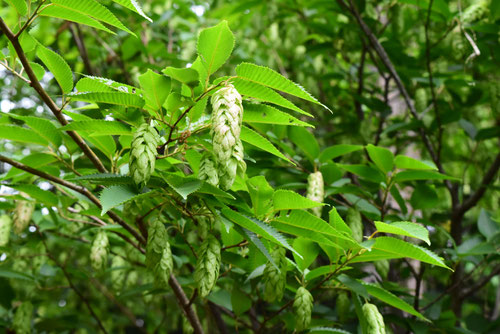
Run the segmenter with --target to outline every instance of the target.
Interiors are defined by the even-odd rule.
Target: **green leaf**
[[[292,127],[288,129],[289,139],[298,147],[299,147],[313,165],[315,160],[319,155],[320,149],[319,145],[316,139],[313,134],[308,131],[307,129],[299,127]]]
[[[85,25],[114,34],[114,33],[98,21],[88,16],[72,10],[69,8],[61,7],[54,4],[50,4],[52,5],[45,6],[39,13],[40,16],[44,16],[58,18],[69,21]]]
[[[222,21],[216,26],[202,30],[199,35],[197,43],[197,49],[200,59],[206,70],[209,76],[212,74],[224,64],[230,56],[234,46],[234,36],[230,29],[229,29],[227,21]]]
[[[199,76],[198,72],[194,69],[190,68],[180,68],[168,67],[161,71],[163,73],[171,78],[187,85],[191,87],[197,86],[199,83]]]
[[[119,105],[127,107],[131,107],[142,108],[144,105],[144,100],[140,96],[136,94],[132,94],[121,92],[85,92],[81,93],[72,93],[67,96],[76,101],[81,101],[93,103],[104,103],[108,104]]]
[[[309,267],[315,260],[320,252],[320,248],[318,247],[317,243],[307,239],[299,237],[294,240],[293,246],[296,251],[302,255],[302,259],[294,254],[294,258],[297,265],[302,271]]]
[[[40,59],[54,76],[62,90],[63,94],[69,93],[73,88],[73,76],[71,70],[69,66],[66,62],[60,55],[53,51],[40,44],[39,43],[37,50],[37,55]]]
[[[154,111],[160,110],[163,104],[167,98],[170,93],[171,87],[171,80],[164,76],[156,73],[148,69],[146,73],[143,74],[138,77],[141,87],[143,91],[143,97],[145,100],[145,108]]]
[[[249,310],[252,305],[252,301],[245,293],[241,292],[237,285],[235,285],[231,293],[231,300],[232,308],[234,312],[237,316],[244,314],[245,312]]]
[[[54,155],[43,153],[32,153],[24,157],[19,161],[28,166],[33,168],[38,169],[51,163],[58,160]],[[8,171],[5,177],[7,179],[11,178],[15,176],[24,173],[28,173],[14,167]]]
[[[115,15],[104,6],[94,0],[52,0],[51,2],[56,5],[60,7],[74,11],[86,16],[89,16],[95,19],[103,22],[122,30],[127,32],[135,36],[135,34],[122,24],[115,16]]]
[[[10,125],[6,125],[0,124],[0,138],[5,139],[12,140],[17,142],[38,144],[44,146],[48,146],[48,141],[34,131],[29,129],[18,126]]]
[[[25,273],[20,272],[12,270],[8,268],[0,268],[0,277],[8,278],[16,280],[23,280],[35,282],[35,277],[32,276]]]
[[[12,185],[8,185],[8,186],[27,194],[34,199],[50,207],[57,206],[59,201],[57,196],[53,193],[47,190],[43,190],[37,186],[32,184],[16,184]]]
[[[253,103],[249,104],[244,104],[243,122],[252,123],[274,124],[294,126],[313,127],[313,126],[294,117],[271,106],[263,104],[256,104]]]
[[[258,133],[251,129],[245,126],[242,126],[240,136],[241,140],[254,146],[262,150],[272,154],[286,161],[291,163],[291,161],[287,158],[271,143],[265,138]]]
[[[100,184],[101,185],[112,185],[125,184],[130,185],[134,183],[131,177],[126,175],[107,173],[97,173],[99,174],[94,174],[79,176],[71,180],[88,181]]]
[[[357,164],[358,165],[353,165],[337,164],[337,166],[347,171],[373,182],[379,183],[384,181],[385,179],[384,175],[377,169],[374,168],[369,166]]]
[[[252,202],[252,206],[255,216],[259,218],[265,216],[272,208],[272,202],[274,190],[267,181],[264,176],[257,176],[250,178],[247,182],[247,186],[250,197]]]
[[[18,119],[22,120],[32,129],[39,135],[48,141],[52,143],[55,147],[59,147],[62,142],[62,137],[58,131],[58,130],[54,124],[48,120],[39,117],[29,116],[18,116],[14,114],[10,114],[9,116]]]
[[[329,222],[332,227],[336,230],[344,233],[348,235],[352,235],[352,231],[351,229],[344,221],[338,213],[337,209],[333,206],[332,209],[329,213]]]
[[[326,162],[330,160],[349,153],[363,149],[363,145],[361,145],[340,144],[338,145],[331,146],[323,150],[319,156],[319,161],[322,162]]]
[[[141,91],[137,88],[120,82],[117,82],[107,78],[92,76],[85,76],[84,78],[80,79],[77,83],[75,87],[79,92],[109,92],[118,91],[118,92],[135,94],[135,93]]]
[[[222,211],[223,215],[238,225],[255,233],[274,243],[286,248],[301,257],[288,243],[285,237],[275,230],[272,226],[254,218],[250,218],[243,215],[228,208],[224,208]]]
[[[402,171],[396,174],[394,178],[394,182],[401,182],[419,180],[452,180],[461,181],[459,179],[439,173],[439,172],[423,170],[416,170],[414,171]]]
[[[417,311],[410,305],[403,300],[398,297],[390,292],[380,287],[373,284],[369,284],[364,282],[361,282],[369,294],[382,301],[390,305],[407,313],[415,316],[424,321],[430,321],[421,314]]]
[[[313,327],[309,329],[308,333],[325,334],[351,334],[351,332],[341,329],[329,327]]]
[[[486,210],[482,209],[481,209],[477,223],[479,231],[487,240],[489,240],[493,237],[499,232],[500,228],[499,224],[492,219]]]
[[[396,222],[389,224],[379,221],[375,221],[375,225],[378,232],[384,233],[388,233],[405,236],[411,237],[422,240],[430,245],[429,235],[429,231],[424,227],[416,223],[403,221],[401,222]]]
[[[396,168],[403,169],[427,170],[437,170],[437,168],[433,164],[424,162],[420,160],[413,159],[413,158],[401,155],[397,155],[394,160],[394,161]]]
[[[249,63],[242,63],[236,67],[236,72],[239,78],[274,89],[278,90],[314,103],[322,106],[328,110],[331,110],[321,103],[302,87],[286,78],[277,72],[269,68]]]
[[[236,78],[232,80],[232,83],[237,90],[241,95],[256,99],[264,102],[268,102],[288,109],[293,110],[307,116],[311,117],[313,115],[299,108],[278,93],[269,88],[260,85],[252,82]]]
[[[197,191],[202,187],[203,181],[200,180],[194,177],[184,177],[174,174],[168,174],[164,173],[163,178],[173,190],[174,189],[185,201],[189,195]]]
[[[116,121],[94,120],[85,120],[83,121],[76,121],[72,122],[67,125],[60,128],[60,130],[65,131],[71,130],[78,131],[90,132],[90,136],[97,137],[97,136],[114,135],[132,135],[130,126],[120,122]]]
[[[150,22],[154,21],[146,15],[140,6],[138,2],[138,0],[111,0],[116,3],[117,3],[130,10],[138,14]]]
[[[16,10],[19,14],[20,16],[24,16],[27,15],[28,9],[27,5],[25,0],[7,0]]]
[[[387,173],[393,169],[394,165],[394,157],[393,153],[389,150],[385,148],[375,146],[369,143],[366,147],[368,154],[371,159],[380,170],[387,174]]]
[[[377,237],[371,249],[365,252],[361,255],[351,260],[351,262],[370,262],[385,259],[408,258],[416,259],[416,260],[452,270],[447,266],[446,266],[442,258],[441,258],[429,250],[393,237]]]
[[[294,191],[286,190],[279,189],[274,192],[273,199],[274,210],[277,211],[283,210],[298,209],[307,209],[322,206],[326,204],[319,203],[302,196]]]
[[[102,208],[101,215],[103,215],[110,210],[118,205],[123,204],[141,195],[134,187],[125,185],[116,185],[104,189],[100,195],[100,199]],[[150,196],[151,192],[147,194]]]

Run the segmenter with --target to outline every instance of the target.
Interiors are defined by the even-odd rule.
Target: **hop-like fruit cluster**
[[[280,301],[282,298],[284,293],[286,281],[286,272],[287,266],[286,253],[285,249],[280,247],[273,250],[271,256],[273,260],[275,265],[269,261],[266,265],[263,275],[264,279],[264,299],[268,302]]]
[[[13,323],[13,328],[15,333],[22,334],[27,334],[31,333],[31,321],[33,310],[33,306],[30,302],[26,301],[21,304],[17,309],[14,316]]]
[[[418,88],[415,93],[415,108],[418,113],[422,113],[427,107],[428,100],[426,90],[423,88]]]
[[[375,265],[376,270],[379,274],[382,279],[386,279],[388,275],[390,268],[390,262],[387,260],[380,260],[374,262],[374,267]]]
[[[219,275],[221,256],[221,247],[219,242],[211,233],[204,241],[201,246],[194,274],[194,279],[197,284],[200,296],[203,298],[209,294],[215,285]]]
[[[135,132],[131,145],[129,169],[130,167],[130,174],[137,185],[144,186],[149,180],[155,168],[155,164],[157,153],[157,147],[160,142],[160,137],[155,128],[144,122]]]
[[[10,217],[10,216],[4,214],[0,216],[0,246],[4,246],[8,244],[10,238],[10,234],[12,226],[12,221]]]
[[[110,276],[111,274],[111,280],[113,288],[117,291],[120,291],[123,287],[125,282],[126,276],[126,270],[124,267],[126,266],[126,262],[121,256],[115,255],[112,259],[111,266],[112,270]]]
[[[338,318],[341,323],[345,323],[349,317],[350,305],[350,300],[347,292],[343,291],[340,291],[338,295],[336,302],[336,309]]]
[[[489,13],[490,1],[491,0],[476,0],[475,2],[464,10],[461,18],[463,23],[471,23],[480,19],[484,17]]]
[[[148,239],[146,249],[146,267],[153,273],[155,284],[159,287],[164,287],[168,286],[168,282],[173,268],[173,259],[169,242],[168,241],[168,235],[163,223],[159,220],[155,220],[151,224],[148,230]]]
[[[296,317],[296,329],[299,331],[307,329],[311,321],[311,317],[313,305],[313,298],[309,291],[305,287],[301,287],[297,290],[293,306],[295,311]]]
[[[353,208],[349,208],[347,212],[346,221],[348,225],[351,229],[353,238],[358,242],[362,242],[363,240],[363,225],[360,213],[355,209]]]
[[[210,184],[215,185],[213,186],[218,186],[219,182],[219,177],[217,168],[217,164],[213,155],[209,153],[205,153],[202,158],[200,162],[200,166],[198,174],[198,178],[205,181]]]
[[[367,324],[367,334],[386,334],[385,326],[383,317],[378,310],[376,305],[369,303],[365,303],[362,308],[363,316],[365,317]]]
[[[30,222],[33,213],[35,208],[35,203],[33,202],[22,200],[17,201],[13,217],[14,227],[14,231],[17,235],[21,233],[26,229]]]
[[[95,271],[99,271],[103,270],[106,266],[107,262],[107,258],[109,245],[109,241],[106,233],[104,230],[100,230],[96,235],[92,243],[90,257],[92,267]]]
[[[324,199],[324,183],[322,173],[319,171],[309,174],[308,179],[307,198],[314,201],[322,203]],[[321,206],[310,209],[316,216],[321,217],[322,210]]]
[[[208,180],[215,185],[215,181],[224,190],[230,189],[238,172],[244,173],[246,169],[246,164],[243,159],[244,155],[243,146],[241,142],[240,137],[243,115],[242,97],[235,88],[230,83],[228,85],[218,90],[211,98],[213,110],[211,120],[211,132],[214,156],[212,161],[210,157],[205,158],[203,162],[204,171],[201,174],[200,178]],[[214,167],[217,171],[217,177],[214,177],[212,170]]]

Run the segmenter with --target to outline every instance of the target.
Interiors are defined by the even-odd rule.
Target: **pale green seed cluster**
[[[17,309],[15,313],[12,326],[16,334],[27,334],[31,333],[31,321],[33,310],[33,306],[30,302],[26,301],[21,304]]]
[[[33,202],[22,200],[16,201],[16,206],[14,212],[13,218],[14,226],[14,233],[18,234],[22,233],[28,226],[31,220],[32,215],[35,209],[35,203]]]
[[[363,240],[363,225],[360,213],[355,209],[353,208],[349,208],[347,212],[346,221],[348,225],[351,229],[353,238],[358,242],[362,242]]]
[[[206,297],[211,291],[216,284],[219,274],[221,258],[221,247],[219,242],[211,233],[201,246],[194,274],[194,279],[197,284],[199,293],[202,298]]]
[[[422,113],[427,107],[428,100],[426,90],[423,88],[418,88],[415,93],[415,108],[418,113]]]
[[[146,249],[146,265],[153,274],[156,287],[167,287],[169,279],[173,269],[173,259],[169,242],[168,241],[168,235],[163,223],[159,220],[155,220],[150,225],[148,231],[148,239]]]
[[[12,221],[10,217],[10,216],[4,214],[0,216],[0,246],[6,246],[8,243],[10,238],[10,234],[12,226]]]
[[[280,301],[282,298],[284,293],[286,281],[286,272],[287,266],[286,253],[285,249],[280,247],[273,250],[271,254],[275,265],[269,261],[266,265],[263,275],[264,281],[264,299],[268,302]]]
[[[471,23],[480,19],[488,15],[490,6],[490,0],[476,0],[475,2],[464,10],[461,17],[462,23]]]
[[[324,184],[322,172],[318,171],[317,172],[311,173],[308,177],[307,198],[314,201],[322,203],[324,199]],[[321,205],[310,210],[317,216],[321,218],[322,209]]]
[[[295,311],[296,317],[296,329],[299,331],[307,329],[311,321],[311,318],[313,306],[313,298],[309,291],[305,287],[301,287],[297,290],[293,306]]]
[[[217,167],[217,165],[215,161],[215,157],[209,153],[205,153],[202,158],[200,162],[200,166],[198,174],[199,179],[206,181],[206,182],[215,186],[218,186],[219,182],[219,177]]]
[[[146,123],[144,123],[135,131],[131,146],[129,167],[130,171],[130,174],[137,185],[142,186],[146,185],[155,169],[155,164],[157,153],[157,147],[161,139],[155,128]]]
[[[112,285],[114,290],[119,291],[122,289],[125,282],[126,276],[126,269],[124,268],[126,265],[126,261],[120,256],[116,255],[112,258],[111,267],[112,271],[111,272],[111,279]]]
[[[341,323],[345,323],[349,317],[350,307],[350,300],[347,292],[343,291],[340,291],[338,295],[336,302],[336,309],[338,318]]]
[[[95,271],[99,271],[103,270],[106,266],[107,262],[107,258],[109,245],[109,241],[106,233],[104,230],[100,230],[96,235],[92,243],[91,247],[90,258],[92,267]]]
[[[206,180],[212,184],[220,186],[224,190],[230,189],[235,179],[238,172],[243,174],[246,169],[246,164],[243,159],[244,157],[244,152],[240,137],[243,115],[242,97],[235,88],[230,83],[212,95],[211,100],[213,110],[211,120],[211,132],[214,157],[205,156],[200,167],[200,179]],[[217,172],[217,177],[215,177],[213,172],[214,168]]]
[[[386,334],[384,321],[383,317],[378,310],[378,308],[373,304],[365,303],[362,308],[363,316],[365,317],[367,324],[367,334]]]
[[[382,279],[386,279],[388,275],[390,268],[390,262],[387,260],[378,260],[380,261],[375,261],[374,264],[375,267],[377,272],[378,272]]]

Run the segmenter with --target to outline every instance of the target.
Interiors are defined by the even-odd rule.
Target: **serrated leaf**
[[[96,136],[115,135],[132,135],[130,126],[120,122],[116,121],[94,120],[85,120],[83,121],[74,121],[60,128],[60,130],[65,131],[71,130],[76,131],[91,132],[89,136],[98,137]]]
[[[308,333],[312,333],[323,334],[321,333],[330,334],[351,334],[351,332],[341,329],[329,327],[313,327],[309,329]]]
[[[235,197],[230,194],[206,182],[203,182],[202,186],[197,190],[198,193],[209,194],[218,197],[231,199],[235,200]]]
[[[175,190],[185,201],[189,195],[197,191],[201,188],[203,183],[204,182],[194,177],[184,177],[174,174],[168,174],[164,173],[163,178],[171,188]]]
[[[261,221],[254,218],[250,218],[228,208],[222,209],[222,214],[232,221],[240,226],[253,232],[260,235],[266,239],[283,247],[291,251],[301,257],[288,243],[285,237],[271,226]]]
[[[394,178],[394,182],[401,182],[419,180],[452,180],[461,181],[457,178],[456,178],[442,174],[438,172],[425,170],[410,170],[406,171],[402,171],[396,174]]]
[[[80,79],[77,83],[75,88],[80,92],[109,92],[118,91],[118,92],[134,94],[140,92],[138,88],[119,82],[117,82],[107,78],[92,76],[85,76],[84,78]]]
[[[32,130],[18,126],[10,125],[6,125],[0,124],[0,139],[6,139],[18,142],[27,143],[31,143],[38,144],[44,146],[48,146],[48,141]]]
[[[197,86],[199,82],[199,76],[198,72],[194,69],[190,68],[182,68],[168,67],[161,71],[163,73],[171,78],[187,85],[191,87]]]
[[[286,78],[277,72],[269,68],[249,63],[242,63],[236,67],[236,72],[239,78],[246,80],[295,96],[322,106],[329,111],[330,109],[321,103],[302,87]]]
[[[102,208],[101,215],[103,215],[107,212],[113,208],[117,206],[125,203],[133,199],[141,194],[133,187],[124,185],[116,185],[104,189],[99,196]]]
[[[142,108],[144,104],[144,100],[136,94],[132,94],[121,92],[85,92],[81,93],[73,93],[67,94],[71,99],[77,101],[81,101],[95,103],[104,103],[108,104],[119,105],[127,107],[131,107]]]
[[[279,189],[274,192],[273,197],[273,203],[275,211],[295,209],[307,209],[321,206],[326,205],[321,203],[314,201],[302,196],[294,191],[286,190]]]
[[[344,221],[338,213],[337,209],[333,206],[332,209],[329,213],[329,222],[330,224],[335,230],[343,232],[348,235],[352,235],[352,231],[351,229]]]
[[[252,123],[275,124],[282,125],[297,126],[310,127],[314,127],[313,125],[309,124],[298,119],[288,114],[268,105],[262,104],[255,104],[244,104],[243,122]]]
[[[95,19],[103,22],[122,30],[127,32],[135,36],[135,34],[126,27],[117,19],[115,15],[104,6],[94,0],[52,0],[52,3],[60,7],[75,11],[83,15],[89,16]]]
[[[58,159],[53,155],[48,154],[44,153],[32,153],[24,157],[19,161],[22,163],[30,167],[38,169],[53,162]],[[24,171],[13,167],[8,172],[5,176],[6,179],[9,179],[13,177],[22,173],[28,173]]]
[[[385,259],[410,258],[452,270],[447,266],[446,266],[442,258],[441,258],[429,250],[419,246],[391,237],[377,237],[373,245],[370,250],[365,252],[361,255],[351,260],[351,262],[370,262]]]
[[[205,68],[209,76],[219,69],[227,60],[231,54],[234,46],[234,36],[230,29],[229,29],[227,21],[223,21],[213,27],[204,29],[200,32],[197,43],[197,49],[201,62]]]
[[[394,157],[393,153],[389,150],[385,148],[375,146],[371,144],[366,145],[366,149],[370,158],[379,169],[385,173],[391,171],[394,165]]]
[[[25,16],[27,13],[28,12],[28,8],[25,0],[7,0],[16,10],[19,14],[21,16]]]
[[[114,33],[98,21],[88,16],[64,7],[58,6],[54,4],[50,4],[52,5],[45,6],[39,13],[40,16],[44,16],[58,18],[69,21],[85,25],[114,34]]]
[[[263,102],[268,102],[288,109],[293,110],[302,114],[312,117],[311,114],[299,108],[278,93],[267,87],[248,81],[236,78],[232,80],[232,83],[241,95],[256,99]]]
[[[319,158],[320,162],[326,162],[332,159],[334,159],[340,156],[363,149],[363,145],[361,145],[340,144],[338,145],[331,146],[325,149],[320,153]]]
[[[112,185],[125,184],[129,185],[133,184],[133,180],[130,176],[117,174],[105,173],[100,173],[96,174],[84,175],[73,178],[72,180],[83,181],[88,181],[97,183],[103,185]]]
[[[424,162],[420,160],[413,159],[413,158],[401,155],[397,155],[394,160],[394,161],[396,168],[403,169],[429,170],[437,170],[437,168],[433,164]]]
[[[171,87],[171,80],[164,76],[156,73],[148,69],[146,73],[143,74],[138,77],[141,87],[143,91],[143,96],[145,100],[145,108],[155,111],[160,110],[163,104],[167,98],[170,93]]]
[[[272,154],[286,161],[291,163],[291,161],[287,158],[270,142],[265,138],[258,133],[251,129],[245,126],[241,127],[241,132],[240,136],[241,140],[254,146],[262,150]]]
[[[375,225],[378,232],[387,233],[411,237],[422,240],[430,245],[429,235],[429,231],[424,227],[418,224],[411,222],[406,222],[404,221],[400,222],[396,222],[389,224],[379,221],[375,221]]]
[[[58,131],[58,130],[54,124],[48,120],[39,117],[29,116],[20,116],[13,114],[9,116],[14,118],[22,120],[34,131],[39,135],[48,141],[52,143],[55,147],[59,147],[62,142],[62,137]]]
[[[318,157],[320,150],[319,144],[313,134],[306,129],[301,127],[292,127],[288,129],[289,138],[306,156],[313,165],[315,160]]]
[[[366,282],[361,282],[364,286],[368,293],[378,299],[390,305],[407,313],[415,316],[424,321],[430,321],[421,314],[417,311],[410,305],[392,293],[378,286],[372,284],[364,283]]]
[[[40,59],[54,76],[64,94],[70,93],[73,88],[73,76],[71,70],[69,66],[63,58],[57,53],[51,50],[40,44],[39,44],[37,48],[37,55]]]
[[[138,14],[150,22],[154,21],[146,15],[139,4],[136,0],[112,0],[112,1],[117,3],[128,9],[129,9]]]

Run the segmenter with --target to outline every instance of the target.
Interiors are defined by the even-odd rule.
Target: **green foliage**
[[[500,242],[498,186],[499,91],[498,70],[500,8],[496,1],[212,1],[60,0],[34,1],[6,0],[0,7],[0,182],[0,332],[159,332],[174,333],[232,332],[391,333],[494,333],[498,325],[498,253]]]

